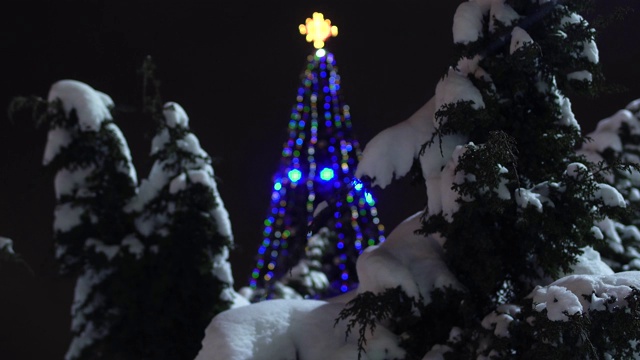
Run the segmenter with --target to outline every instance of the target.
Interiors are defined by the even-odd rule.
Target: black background
[[[188,112],[192,131],[199,137],[203,149],[216,159],[215,167],[220,193],[230,215],[237,248],[230,254],[237,288],[246,284],[261,237],[262,221],[268,210],[272,176],[279,162],[290,114],[306,57],[313,49],[296,28],[315,11],[320,11],[339,28],[339,36],[328,40],[326,48],[335,54],[345,101],[351,108],[354,133],[362,146],[380,131],[407,118],[434,95],[435,86],[452,62],[452,18],[459,1],[405,1],[383,2],[361,1],[214,1],[148,2],[64,1],[60,2],[8,1],[0,21],[1,104],[6,109],[12,97],[34,95],[46,98],[50,85],[61,79],[77,79],[111,96],[118,107],[125,109],[141,106],[141,78],[137,72],[146,56],[152,56],[157,67],[163,101],[176,101]],[[41,166],[47,132],[24,119],[11,124],[3,110],[0,120],[0,235],[14,239],[14,247],[34,272],[13,263],[0,263],[0,359],[62,359],[70,339],[70,312],[74,280],[57,276],[51,239],[54,199],[52,175]],[[605,95],[595,99],[572,99],[573,109],[584,133],[592,131],[597,121],[608,116],[640,96],[640,7],[635,0],[600,0],[595,14],[584,14],[588,20],[610,13],[615,6],[635,7],[637,11],[601,30],[597,39],[604,71],[609,82],[627,87],[626,93]],[[425,196],[403,179],[384,189],[374,189],[381,220],[390,231],[396,224],[422,208]],[[115,120],[127,138],[140,179],[145,177],[149,169],[151,122],[125,114]]]

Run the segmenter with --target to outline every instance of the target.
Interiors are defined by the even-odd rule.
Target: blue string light
[[[309,56],[296,97],[296,103],[292,108],[288,126],[289,138],[283,145],[280,171],[275,174],[269,216],[265,221],[264,239],[259,249],[256,263],[248,283],[252,289],[262,288],[268,291],[271,284],[286,274],[304,254],[308,234],[306,228],[314,219],[314,211],[321,202],[332,202],[335,206],[327,220],[328,227],[336,239],[333,243],[332,258],[326,265],[331,285],[329,292],[334,294],[348,291],[358,284],[355,269],[355,258],[367,247],[384,241],[384,226],[378,221],[374,198],[353,175],[361,154],[358,143],[351,135],[351,116],[349,106],[341,102],[340,81],[333,54],[326,52]]]

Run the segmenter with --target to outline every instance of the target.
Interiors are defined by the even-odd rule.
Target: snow
[[[123,248],[127,248],[130,253],[135,255],[139,259],[143,254],[144,249],[144,245],[135,235],[131,234],[127,236],[122,240],[122,244]]]
[[[138,195],[133,199],[131,203],[127,205],[127,210],[136,211],[141,211],[148,202],[151,201],[169,180],[171,175],[169,171],[164,169],[164,163],[160,162],[155,162],[147,178],[142,180],[139,187]]]
[[[171,128],[180,127],[187,128],[189,123],[189,119],[187,114],[182,106],[175,102],[166,102],[163,107],[163,113],[165,120],[166,125]]]
[[[440,109],[444,105],[461,101],[473,101],[472,107],[475,109],[483,108],[485,106],[480,92],[467,77],[467,74],[450,67],[446,76],[441,79],[436,86],[435,103],[435,107],[436,111]]]
[[[455,12],[453,20],[453,39],[454,43],[460,43],[465,44],[476,41],[482,36],[483,18],[483,8],[476,2],[472,1],[468,1],[460,4]]]
[[[355,177],[361,179],[366,175],[372,179],[371,186],[378,186],[383,189],[391,183],[393,179],[398,179],[406,175],[410,170],[414,160],[419,158],[420,148],[430,137],[434,130],[433,123],[434,103],[435,99],[431,98],[428,102],[406,120],[390,127],[379,133],[366,144],[359,162],[355,171]],[[404,139],[399,143],[397,139]]]
[[[540,311],[547,310],[547,315],[550,321],[568,321],[568,315],[580,314],[583,310],[583,307],[580,303],[578,296],[566,288],[560,286],[550,285],[550,286],[538,289],[533,297],[533,300],[535,304],[535,309],[540,312]]]
[[[112,119],[109,107],[114,106],[113,102],[109,96],[101,92],[95,90],[87,84],[74,80],[60,80],[52,85],[48,97],[48,101],[51,102],[57,99],[62,101],[64,111],[67,118],[70,116],[71,110],[75,109],[78,118],[81,131],[98,131],[103,121]]]
[[[165,148],[165,147],[168,143],[170,141],[170,137],[169,130],[165,128],[160,133],[155,136],[152,140],[150,155],[153,156],[159,151]]]
[[[187,177],[185,173],[181,173],[170,181],[169,186],[169,193],[171,194],[175,194],[180,191],[184,191],[187,187],[187,183],[186,181]]]
[[[417,298],[421,295],[427,305],[431,300],[431,291],[446,286],[457,288],[461,286],[446,266],[443,259],[443,252],[440,244],[434,237],[427,237],[414,233],[421,227],[421,219],[424,213],[420,211],[405,220],[394,229],[382,244],[367,247],[359,257],[356,266],[360,282],[357,292],[370,291],[374,293],[382,293],[385,289],[400,286],[410,296]]]
[[[467,146],[457,145],[451,155],[450,159],[439,174],[429,176],[426,180],[428,202],[427,206],[429,215],[437,214],[442,212],[446,220],[451,221],[454,213],[458,210],[460,205],[457,201],[459,194],[452,189],[452,184],[456,183],[459,184],[463,183],[469,176],[463,172],[456,172],[460,157],[464,154],[468,146],[476,146],[470,142]]]
[[[66,129],[58,127],[54,127],[49,130],[47,135],[47,139],[44,152],[43,159],[43,165],[48,165],[55,157],[61,149],[69,145],[72,141],[72,137],[70,133]]]
[[[310,267],[311,263],[305,259],[299,263],[292,268],[291,267],[290,275],[283,280],[284,285],[289,284],[293,279],[298,281],[305,287],[315,289],[326,289],[329,285],[329,281],[325,273],[321,271],[315,270]]]
[[[499,0],[497,1],[492,1],[492,5],[490,11],[490,16],[489,31],[494,32],[496,27],[496,21],[500,22],[506,25],[506,26],[510,26],[513,22],[519,18],[520,16],[509,4],[504,4],[504,0]]]
[[[97,253],[102,254],[106,256],[107,260],[111,260],[119,253],[120,249],[120,245],[108,245],[97,239],[90,238],[85,241],[85,247],[89,249],[93,249]]]
[[[570,163],[567,167],[566,174],[571,177],[573,178],[580,179],[584,176],[591,176],[591,174],[588,169],[587,166],[583,164],[578,162],[573,162],[575,163]]]
[[[129,178],[134,182],[132,183],[137,184],[137,174],[135,168],[132,163],[132,158],[129,147],[123,134],[119,127],[112,123],[107,123],[104,130],[110,132],[112,137],[113,137],[118,141],[120,152],[126,159],[126,163],[124,164],[119,163],[119,165],[124,168],[117,169],[121,172],[128,174]]]
[[[197,360],[220,359],[228,360],[295,359],[313,360],[318,359],[357,359],[357,335],[352,335],[345,339],[346,320],[340,322],[334,327],[335,320],[347,301],[351,300],[355,294],[348,293],[328,300],[278,299],[268,300],[234,308],[217,315],[207,328]],[[382,244],[367,247],[358,259],[356,266],[360,282],[357,292],[371,291],[375,293],[400,286],[411,296],[423,296],[426,305],[431,301],[431,290],[445,286],[462,287],[443,262],[441,244],[437,239],[416,234],[423,212],[417,212],[395,228]],[[398,346],[399,339],[379,323],[373,334],[369,333],[362,359],[375,359],[402,358],[403,351]]]
[[[515,191],[515,200],[519,207],[525,208],[531,205],[535,207],[537,211],[541,213],[543,209],[542,204],[549,201],[548,199],[544,197],[540,194],[528,189],[520,188]]]
[[[640,122],[633,116],[632,112],[626,109],[621,109],[611,116],[601,120],[598,123],[595,130],[587,135],[591,140],[584,143],[582,148],[583,150],[601,153],[607,148],[610,148],[617,152],[621,152],[623,149],[622,141],[618,133],[622,126],[624,124],[628,126],[632,134],[636,135],[640,134]]]
[[[597,189],[595,192],[594,197],[603,201],[604,205],[609,206],[626,207],[626,203],[624,198],[617,189],[610,185],[602,183],[597,184]]]
[[[89,291],[106,279],[110,274],[112,270],[98,270],[87,268],[77,279],[74,293],[74,297],[71,310],[72,314],[72,319],[71,330],[79,334],[74,336],[64,359],[76,358],[80,352],[94,341],[107,335],[108,330],[97,328],[94,322],[88,320],[92,315],[95,310],[100,311],[100,307],[104,304],[104,300],[103,296],[99,294],[89,297],[89,293],[94,294],[96,293]]]
[[[512,54],[526,44],[533,43],[533,40],[530,36],[525,30],[517,26],[513,28],[511,35],[510,50],[510,54]]]
[[[298,359],[311,360],[352,360],[358,358],[357,335],[352,335],[345,338],[347,320],[341,321],[334,328],[334,322],[345,304],[318,300],[274,299],[228,310],[217,315],[206,329],[202,348],[194,360],[294,360]],[[395,358],[402,358],[405,352],[397,346],[398,339],[387,329],[380,324],[373,333],[369,332],[362,359],[367,360]]]
[[[581,81],[585,80],[591,82],[593,77],[591,72],[590,72],[586,70],[580,70],[582,71],[577,71],[567,74],[567,78],[571,80],[576,80]]]
[[[207,153],[201,148],[198,138],[194,134],[190,133],[184,136],[184,138],[177,140],[176,143],[179,148],[185,151],[201,157],[207,157]]]
[[[51,86],[48,96],[48,102],[61,101],[66,116],[68,119],[73,109],[76,113],[80,132],[98,132],[106,121],[112,120],[110,109],[115,105],[108,95],[98,91],[86,84],[75,80],[60,80]],[[43,165],[47,165],[59,154],[60,150],[70,145],[75,135],[68,129],[53,126],[48,132],[43,159]],[[121,172],[128,174],[133,183],[137,183],[137,175],[132,162],[131,154],[124,136],[119,128],[114,123],[110,122],[103,127],[118,143],[120,152],[125,158],[126,162],[118,164]],[[56,188],[57,194],[61,192]]]
[[[595,63],[599,63],[599,51],[596,44],[594,40],[591,40],[583,42],[583,49],[579,56],[587,58],[590,62]],[[572,24],[576,24],[582,22],[587,22],[584,18],[578,14],[573,13],[561,20],[563,25]]]
[[[509,335],[508,327],[513,318],[511,315],[497,312],[492,312],[483,319],[481,323],[484,328],[489,330],[493,329],[494,335],[501,337],[508,337]]]
[[[580,130],[580,126],[572,110],[571,103],[570,99],[566,97],[559,92],[557,88],[554,91],[556,96],[557,102],[561,110],[561,118],[558,123],[562,126],[570,126]]]
[[[553,321],[567,321],[568,317],[564,312],[570,315],[582,313],[592,310],[601,311],[605,310],[605,302],[611,301],[607,308],[625,307],[627,305],[624,298],[630,294],[631,287],[640,288],[640,271],[629,271],[603,275],[572,275],[564,277],[547,286],[537,286],[528,297],[533,299],[534,307],[537,311],[547,310],[547,317]]]
[[[482,36],[483,20],[484,16],[488,15],[489,19],[489,24],[488,28],[490,32],[494,32],[496,28],[496,22],[500,22],[508,26],[521,16],[503,0],[471,0],[460,4],[457,9],[454,15],[453,26],[453,37],[454,43],[458,43],[467,44],[478,40]]]
[[[608,246],[617,253],[624,253],[624,248],[622,244],[622,240],[618,233],[617,228],[620,224],[618,222],[614,221],[609,218],[606,218],[601,221],[597,223],[598,228],[607,236],[608,242]]]
[[[95,166],[90,165],[85,167],[78,167],[72,170],[64,168],[59,170],[56,174],[54,180],[54,185],[56,196],[58,200],[65,196],[88,197],[93,195],[88,193],[86,181],[89,175],[96,170]]]
[[[81,216],[85,211],[85,209],[79,206],[73,206],[73,204],[66,202],[68,203],[57,204],[54,210],[54,223],[53,227],[55,231],[63,232],[67,232],[74,228],[82,223]]]
[[[625,107],[625,109],[630,111],[634,113],[638,113],[640,110],[640,98],[632,101],[628,104]]]
[[[589,246],[581,249],[583,253],[576,257],[576,263],[571,266],[571,270],[566,275],[610,275],[615,273],[607,264],[602,261],[599,253],[591,247]]]
[[[10,254],[14,254],[13,246],[13,242],[11,239],[4,237],[0,236],[0,251],[4,251]]]

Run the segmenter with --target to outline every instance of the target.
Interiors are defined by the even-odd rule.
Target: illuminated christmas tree
[[[325,39],[337,35],[337,28],[320,13],[316,13],[298,28],[309,42],[313,42],[316,51],[308,56],[292,111],[288,128],[289,136],[284,144],[279,170],[274,174],[270,208],[264,223],[263,239],[258,250],[257,261],[250,280],[250,287],[253,291],[252,301],[271,298],[301,297],[317,298],[328,297],[352,290],[357,284],[356,259],[365,247],[384,241],[384,228],[378,218],[374,200],[353,175],[361,154],[358,142],[353,138],[349,106],[343,102],[339,75],[334,55],[323,48]]]

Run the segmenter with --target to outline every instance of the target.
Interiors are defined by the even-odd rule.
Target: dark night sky
[[[63,1],[59,3],[11,0],[0,26],[0,46],[2,57],[0,85],[2,106],[7,107],[12,97],[35,95],[46,98],[49,86],[59,79],[76,79],[110,95],[122,110],[141,105],[141,79],[137,72],[147,54],[152,56],[157,66],[163,101],[176,101],[188,112],[191,128],[207,152],[216,159],[215,170],[221,195],[229,212],[238,248],[231,254],[236,286],[245,286],[261,236],[262,222],[270,202],[271,177],[277,168],[300,75],[312,48],[296,28],[315,11],[322,11],[339,29],[339,36],[328,40],[327,49],[335,54],[345,101],[351,108],[354,134],[362,146],[378,132],[407,118],[433,95],[437,81],[451,64],[452,18],[459,1],[399,1],[393,2],[349,1],[195,1],[172,4],[152,2]],[[0,122],[0,235],[14,239],[14,247],[34,271],[33,275],[17,264],[0,263],[0,359],[5,360],[43,358],[61,360],[69,342],[69,315],[74,279],[60,278],[56,273],[51,237],[54,201],[52,175],[40,166],[47,133],[24,119],[11,125],[4,110]],[[575,113],[585,133],[592,130],[596,121],[610,115],[640,95],[640,7],[635,0],[599,0],[598,11],[603,15],[616,6],[634,6],[638,11],[600,31],[598,43],[605,76],[612,83],[628,87],[627,93],[603,96],[595,100],[571,98]],[[403,179],[383,190],[374,190],[382,223],[390,230],[401,220],[421,209],[425,196]],[[126,113],[115,119],[129,142],[140,179],[146,177],[150,164],[147,155],[150,147],[151,123]]]

